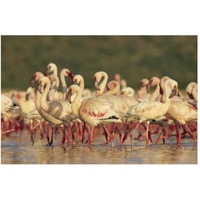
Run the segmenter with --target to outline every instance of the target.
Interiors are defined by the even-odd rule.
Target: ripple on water
[[[27,133],[23,133],[20,135],[15,135],[13,134],[8,137],[2,137],[1,146],[1,160],[2,164],[72,164],[197,164],[197,149],[192,142],[191,138],[186,138],[181,140],[181,147],[178,147],[176,144],[175,138],[168,140],[167,139],[165,144],[160,143],[156,145],[150,145],[148,149],[145,148],[145,140],[134,140],[134,146],[135,147],[131,148],[129,138],[126,142],[124,147],[120,147],[118,138],[115,138],[115,147],[113,148],[108,144],[102,147],[100,144],[105,141],[104,136],[97,136],[97,140],[92,144],[90,150],[86,144],[78,143],[75,148],[71,147],[66,144],[61,146],[56,146],[61,140],[62,136],[61,134],[57,136],[54,142],[55,145],[51,147],[47,146],[46,140],[41,140],[39,136],[37,135],[34,136],[35,141],[34,145],[31,144],[30,139],[30,135]]]

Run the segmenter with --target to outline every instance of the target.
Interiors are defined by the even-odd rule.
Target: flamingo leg
[[[43,127],[41,123],[40,124],[41,136],[41,137],[43,140],[45,136],[44,133]]]
[[[83,124],[82,139],[81,141],[83,144],[84,138],[84,136],[86,128],[86,123]]]
[[[119,135],[120,144],[122,144],[122,136],[120,126],[121,125],[117,124],[117,128]]]
[[[110,134],[106,126],[103,127],[109,137],[109,140],[101,144],[102,145],[104,145],[108,143],[109,142],[111,142],[112,147],[114,147],[114,146],[111,135]]]
[[[184,128],[185,127],[192,138],[194,142],[195,146],[197,146],[197,145],[194,135],[190,130],[187,125],[188,124],[183,124]]]
[[[88,144],[88,148],[89,148],[92,142],[92,139],[94,131],[94,127],[93,126],[90,130],[90,132]]]
[[[134,133],[140,124],[141,123],[138,123],[133,130],[130,135],[131,143],[131,148],[133,148],[133,137]],[[123,142],[124,144],[124,140],[123,138]],[[123,145],[123,144],[122,143],[122,145]]]
[[[124,135],[123,139],[121,143],[121,145],[122,147],[124,143],[127,138],[129,127],[128,122],[124,131]],[[135,126],[138,127],[138,125]],[[131,137],[132,137],[132,136],[131,135]]]
[[[146,148],[148,148],[148,139],[149,133],[148,135],[149,129],[149,123],[151,122],[147,121],[146,124],[147,124],[146,137]]]
[[[57,127],[53,127],[52,129],[51,136],[51,140],[49,144],[49,146],[52,146],[53,142],[53,135],[56,134],[56,133],[58,129]],[[54,130],[55,130],[55,131],[54,132]]]
[[[77,144],[79,141],[79,130],[78,123],[79,122],[75,121],[75,125],[77,134]]]
[[[63,137],[62,141],[56,146],[60,146],[60,145],[65,143],[66,139],[65,124],[63,127]]]

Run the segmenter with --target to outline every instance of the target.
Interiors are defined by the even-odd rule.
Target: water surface
[[[31,144],[30,139],[30,135],[27,131],[22,133],[12,133],[8,136],[2,136],[1,147],[1,163],[4,164],[197,164],[197,149],[189,136],[181,140],[181,147],[176,146],[176,138],[172,137],[166,140],[165,144],[160,143],[156,145],[150,145],[148,149],[145,148],[145,141],[142,139],[138,140],[134,140],[134,146],[132,150],[130,144],[130,139],[128,138],[123,147],[120,147],[117,133],[115,140],[115,146],[113,149],[110,144],[103,146],[99,145],[106,140],[103,135],[97,135],[90,148],[88,148],[86,144],[78,143],[75,148],[66,144],[59,146],[55,146],[62,140],[62,134],[56,135],[53,146],[47,146],[46,139],[42,140],[38,132],[34,136],[34,145]],[[156,140],[157,136],[155,135],[152,139]]]

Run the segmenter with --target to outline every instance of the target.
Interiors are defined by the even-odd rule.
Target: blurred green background
[[[72,73],[84,75],[85,83],[87,88],[93,88],[93,76],[95,72],[102,70],[106,71],[110,77],[113,73],[120,73],[123,79],[127,80],[128,85],[137,90],[139,81],[143,78],[149,79],[153,76],[161,77],[166,75],[176,80],[179,84],[179,89],[184,89],[189,82],[193,81],[197,81],[197,36],[1,36],[2,49],[1,76],[2,89],[16,89],[25,90],[29,85],[29,80],[37,70],[43,72],[47,65],[52,62],[58,66],[59,72],[62,68],[66,67],[70,69]]]

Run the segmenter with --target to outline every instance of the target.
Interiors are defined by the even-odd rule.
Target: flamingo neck
[[[167,85],[167,82],[165,82],[164,87],[164,91],[163,95],[162,100],[161,102],[165,104],[170,104],[170,99],[169,98],[171,90],[171,89],[168,83]]]
[[[197,94],[197,86],[196,84],[193,88],[192,93],[193,96],[196,102],[197,102],[198,95]]]
[[[113,89],[108,91],[107,93],[106,91],[106,94],[111,95],[119,95],[120,93],[120,85],[118,84],[117,83]]]
[[[41,101],[41,108],[46,111],[49,109],[49,105],[46,100],[47,98],[48,93],[50,88],[50,81],[49,80],[46,82],[46,86],[43,93],[42,92]]]
[[[80,86],[81,91],[84,91],[84,80],[85,79],[81,78],[80,84],[79,88]]]
[[[80,104],[80,100],[82,95],[83,90],[82,92],[81,88],[77,88],[76,92],[76,96],[73,102],[72,103],[72,107],[71,105],[72,109],[72,112],[77,116],[79,116],[79,112],[78,105]]]
[[[160,86],[158,81],[157,84],[157,86],[155,90],[151,96],[150,99],[150,101],[155,101],[159,95],[160,90]]]
[[[49,92],[48,95],[50,101],[53,101],[54,100],[54,96],[57,91],[57,90],[59,87],[59,81],[58,77],[56,77],[54,86],[53,87]]]
[[[138,91],[137,95],[139,99],[142,99],[146,97],[147,95],[146,87],[147,86],[143,87],[140,89]]]
[[[104,77],[104,79],[101,84],[100,83],[99,90],[97,92],[97,96],[102,95],[105,89],[107,83],[108,77],[108,75],[104,72],[101,73],[101,78]]]
[[[41,94],[38,90],[36,94],[35,105],[36,103],[36,108],[38,111],[39,113],[40,109],[41,105],[40,106],[41,98]]]
[[[65,77],[64,73],[60,73],[60,77],[62,86],[63,94],[63,100],[65,100],[67,92],[67,85],[66,84]]]

